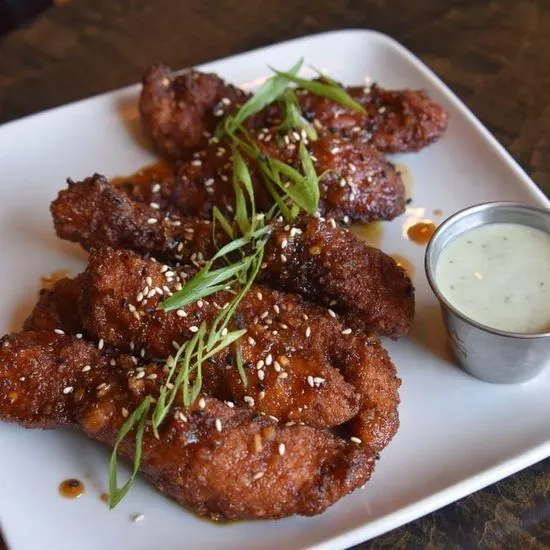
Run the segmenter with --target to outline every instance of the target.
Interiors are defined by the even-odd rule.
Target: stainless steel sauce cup
[[[462,233],[484,224],[495,223],[513,223],[530,226],[550,233],[550,210],[525,204],[508,202],[492,202],[478,205],[459,211],[441,224],[433,235],[427,247],[425,259],[425,269],[430,286],[438,298],[454,355],[463,369],[479,379],[494,383],[515,383],[527,381],[539,374],[550,361],[550,332],[542,333],[516,333],[499,330],[485,325],[467,316],[450,303],[438,287],[436,280],[436,267],[441,251],[453,239]]]

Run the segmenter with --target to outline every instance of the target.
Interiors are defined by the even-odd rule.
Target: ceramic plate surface
[[[372,479],[365,488],[340,501],[321,516],[312,518],[295,517],[279,521],[244,522],[220,526],[194,517],[140,480],[116,510],[111,512],[98,496],[105,490],[109,450],[72,431],[26,431],[14,425],[0,424],[0,519],[8,544],[14,550],[28,550],[37,548],[84,549],[277,548],[343,548],[375,536],[425,514],[550,455],[550,370],[525,385],[497,386],[476,380],[457,368],[448,353],[437,303],[428,286],[422,266],[425,248],[403,238],[408,223],[427,218],[437,222],[461,208],[488,200],[512,200],[548,206],[549,202],[499,144],[454,95],[429,69],[398,43],[379,33],[361,30],[328,33],[299,39],[204,65],[200,69],[218,72],[229,81],[253,86],[267,74],[267,65],[287,69],[299,58],[346,83],[360,83],[368,75],[387,88],[424,88],[450,112],[451,122],[445,138],[417,154],[395,156],[396,161],[406,165],[411,175],[413,201],[407,214],[385,225],[380,245],[386,252],[403,256],[412,263],[417,294],[417,315],[410,337],[386,344],[402,379],[399,433],[383,454]],[[1,189],[0,214],[0,248],[2,255],[0,274],[0,332],[18,329],[35,301],[41,275],[63,268],[76,275],[84,266],[86,255],[76,246],[56,239],[47,207],[68,176],[78,180],[96,172],[111,176],[129,173],[154,159],[140,135],[137,108],[138,86],[133,86],[0,126]],[[78,501],[63,500],[57,493],[58,482],[69,477],[82,478],[88,490]],[[131,522],[132,514],[144,513],[143,522]]]

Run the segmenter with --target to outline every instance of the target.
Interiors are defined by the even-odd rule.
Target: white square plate
[[[456,367],[448,355],[436,300],[429,290],[423,271],[424,248],[402,238],[403,227],[414,218],[438,218],[432,212],[439,208],[445,216],[476,202],[505,199],[547,206],[550,202],[479,122],[430,70],[398,43],[379,33],[360,30],[327,33],[299,39],[204,65],[200,69],[217,72],[231,82],[253,84],[267,73],[267,65],[286,69],[300,57],[345,83],[360,83],[368,74],[387,88],[424,88],[449,111],[452,123],[441,141],[417,154],[396,156],[411,172],[413,203],[407,214],[385,226],[382,249],[404,256],[414,264],[418,314],[410,338],[386,343],[402,379],[401,429],[384,453],[366,490],[355,492],[318,517],[238,523],[222,526],[198,519],[139,481],[117,509],[111,512],[98,496],[105,490],[109,450],[77,433],[26,431],[14,425],[0,424],[0,519],[10,547],[16,550],[39,548],[84,549],[275,548],[343,548],[395,528],[550,455],[550,371],[525,385],[495,386],[471,378]],[[64,268],[76,274],[85,264],[85,254],[76,246],[56,240],[47,207],[68,176],[78,180],[97,171],[108,176],[130,173],[154,158],[140,139],[137,105],[139,86],[133,86],[0,126],[1,190],[0,212],[1,288],[0,332],[18,329],[35,300],[40,275]],[[83,478],[88,490],[78,501],[63,500],[56,491],[60,481],[69,477]],[[142,523],[131,522],[134,513],[146,514]]]

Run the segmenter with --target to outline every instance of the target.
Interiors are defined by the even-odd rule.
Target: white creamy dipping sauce
[[[493,328],[511,332],[528,333],[550,332],[550,234],[538,229],[514,223],[493,223],[480,226],[461,234],[445,246],[437,260],[435,279],[440,291],[455,308],[474,320]]]

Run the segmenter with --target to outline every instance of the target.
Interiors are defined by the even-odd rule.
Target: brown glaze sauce
[[[430,221],[421,221],[410,226],[407,230],[407,236],[409,239],[417,244],[422,245],[427,244],[436,229],[436,225]]]
[[[350,228],[355,235],[368,245],[373,247],[380,248],[380,247],[384,232],[383,222],[369,222],[371,223],[354,225]]]
[[[415,275],[415,268],[413,264],[407,259],[403,256],[398,254],[389,254],[401,268],[404,269],[411,278]]]
[[[101,493],[100,498],[101,501],[108,504],[109,502],[109,494],[105,492],[103,493]]]
[[[59,494],[65,498],[70,499],[76,499],[80,497],[85,492],[85,487],[83,483],[78,479],[70,478],[60,483],[59,488]]]
[[[154,181],[159,181],[163,179],[174,175],[176,171],[176,165],[165,160],[160,160],[144,166],[134,173],[127,176],[117,176],[109,179],[112,185],[121,185],[125,184],[142,185],[148,184]]]
[[[66,278],[70,276],[68,272],[60,269],[53,272],[49,274],[43,275],[42,274],[40,282],[41,284],[41,288],[49,290],[55,285],[55,283],[62,279]]]

